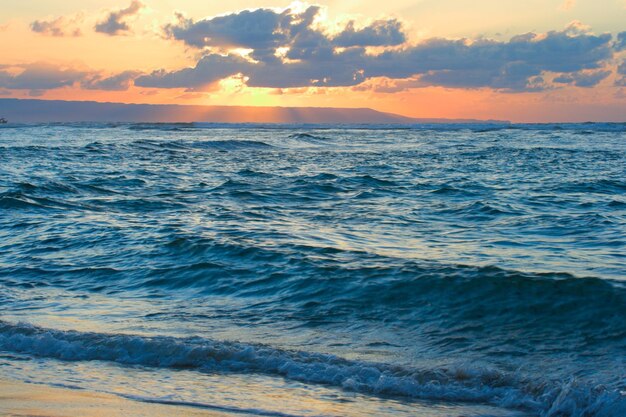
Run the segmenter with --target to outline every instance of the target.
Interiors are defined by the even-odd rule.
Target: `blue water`
[[[626,124],[537,125],[426,125],[397,128],[386,126],[292,126],[172,124],[43,124],[0,127],[0,377],[111,393],[139,401],[189,405],[236,414],[279,416],[626,416]]]

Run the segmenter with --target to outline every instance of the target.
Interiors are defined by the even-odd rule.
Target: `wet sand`
[[[204,410],[192,407],[156,404],[130,400],[107,394],[95,393],[86,391],[52,387],[38,384],[29,384],[7,380],[0,380],[0,415],[10,417],[137,417],[163,417],[180,416],[203,417],[222,417],[233,416],[233,414]]]

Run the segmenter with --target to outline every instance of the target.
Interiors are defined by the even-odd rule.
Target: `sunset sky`
[[[132,103],[155,103],[232,105],[364,107],[415,117],[493,118],[517,121],[626,121],[626,0],[402,0],[374,1],[334,0],[308,3],[273,0],[215,2],[203,0],[22,0],[3,2],[0,18],[0,97],[108,101]]]

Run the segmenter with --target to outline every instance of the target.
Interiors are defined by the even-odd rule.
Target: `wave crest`
[[[385,364],[353,361],[330,355],[276,349],[268,346],[209,340],[200,338],[144,337],[131,335],[91,333],[47,329],[25,324],[16,324],[0,321],[0,350],[68,361],[88,361],[95,360],[152,367],[180,368],[209,372],[259,373],[309,383],[325,384],[346,390],[373,395],[384,395],[435,400],[488,403],[501,406],[531,410],[543,416],[617,416],[626,408],[626,401],[620,394],[601,387],[578,386],[575,381],[562,384],[527,380],[517,374],[509,374],[487,369],[413,369]]]

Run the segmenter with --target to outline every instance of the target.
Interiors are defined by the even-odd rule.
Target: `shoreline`
[[[189,406],[163,404],[131,400],[111,394],[99,393],[76,389],[56,387],[35,383],[27,383],[6,379],[0,379],[0,415],[15,417],[159,417],[181,416],[202,417],[231,417],[236,414],[203,409]]]

